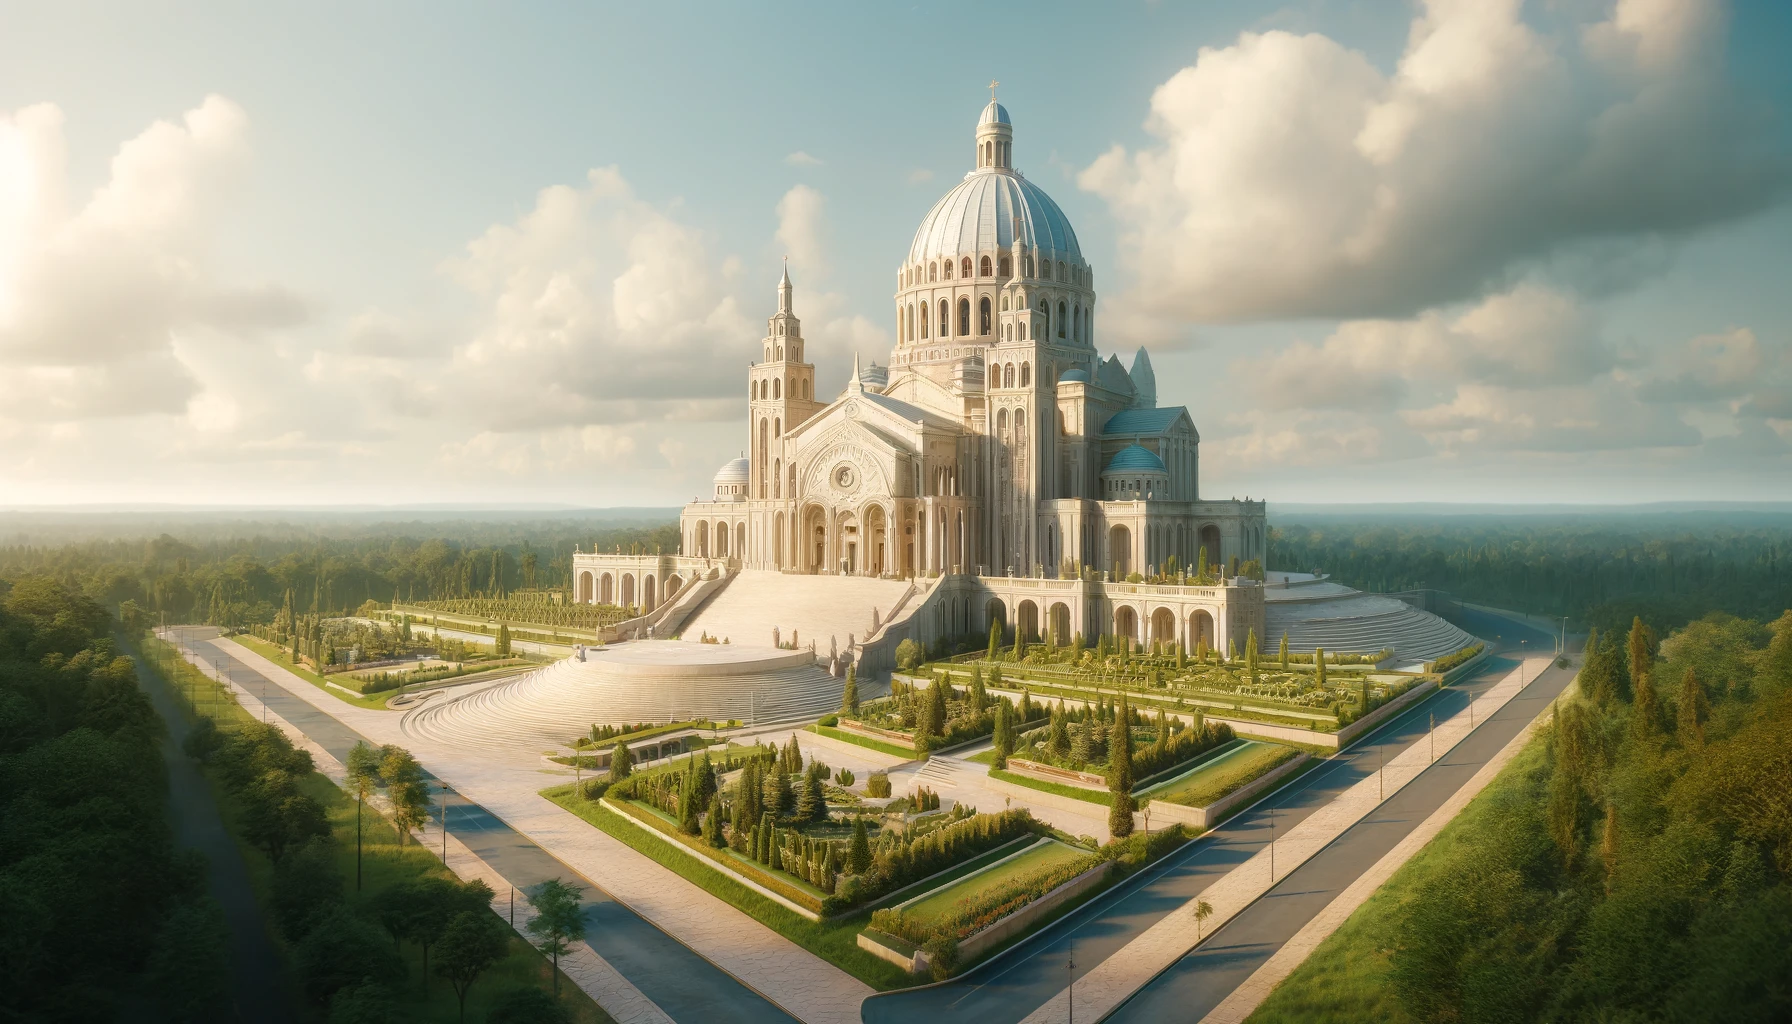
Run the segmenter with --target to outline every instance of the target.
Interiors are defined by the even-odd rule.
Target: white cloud
[[[804,151],[799,150],[789,154],[784,158],[786,163],[792,166],[821,166],[824,161]]]
[[[1789,161],[1760,118],[1723,84],[1720,32],[1724,20],[1714,2],[1624,0],[1606,22],[1587,26],[1580,41],[1545,37],[1525,24],[1518,0],[1429,0],[1412,23],[1405,52],[1391,76],[1329,37],[1276,31],[1244,34],[1231,46],[1207,49],[1154,92],[1147,128],[1159,141],[1133,152],[1117,146],[1084,170],[1078,182],[1107,201],[1123,228],[1120,249],[1137,285],[1125,301],[1160,317],[1197,322],[1302,316],[1396,316],[1475,297],[1524,268],[1618,240],[1684,233],[1759,209],[1785,194]]]
[[[775,235],[798,274],[814,280],[827,273],[823,235],[826,202],[822,193],[806,185],[797,185],[786,192],[777,205],[778,228]]]
[[[919,168],[910,171],[907,176],[907,181],[911,184],[919,184],[931,181],[934,177],[934,173],[931,169]]]
[[[1585,382],[1613,367],[1613,358],[1592,317],[1573,297],[1529,283],[1492,297],[1453,315],[1433,309],[1406,320],[1364,320],[1343,322],[1319,346],[1298,340],[1274,355],[1241,363],[1237,371],[1254,382],[1262,403],[1272,408],[1349,406],[1397,403],[1412,390],[1413,382],[1485,383],[1514,386],[1536,383]]]
[[[278,285],[234,286],[220,281],[208,264],[212,231],[248,153],[248,120],[241,107],[212,95],[176,122],[158,121],[122,145],[110,161],[108,176],[85,202],[70,201],[62,111],[50,104],[35,105],[0,117],[0,382],[0,417],[47,423],[82,419],[182,414],[200,386],[174,344],[180,332],[213,332],[235,337],[300,323],[309,316],[309,303]],[[215,423],[215,401],[194,422]]]
[[[640,421],[665,403],[735,393],[737,370],[750,357],[753,329],[737,308],[725,264],[702,234],[638,198],[616,167],[591,170],[583,187],[555,186],[540,191],[534,208],[513,223],[492,226],[445,266],[448,273],[486,306],[471,339],[454,347],[449,366],[438,375],[421,375],[402,400],[409,413],[467,420],[503,432]],[[739,351],[739,364],[715,355]]]

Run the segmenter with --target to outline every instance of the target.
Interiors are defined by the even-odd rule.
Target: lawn
[[[1236,747],[1232,751],[1184,776],[1170,781],[1141,795],[1150,799],[1192,807],[1205,807],[1244,786],[1298,755],[1300,751],[1293,747],[1253,740]]]
[[[363,817],[362,891],[355,893],[355,801],[321,774],[314,772],[299,781],[300,789],[324,806],[336,838],[332,853],[351,901],[363,901],[401,881],[431,875],[450,875],[437,857],[413,841],[399,847],[397,830],[382,816],[369,810]],[[144,641],[143,652],[193,708],[214,718],[221,729],[228,730],[256,721],[212,679],[173,655],[170,646],[154,639]],[[548,987],[553,967],[542,955],[520,937],[511,936],[509,955],[476,981],[467,1000],[468,1020],[481,1020],[498,995],[508,989],[525,985]],[[445,1023],[459,1021],[458,1002],[446,980],[421,975],[421,952],[413,943],[400,947],[410,973],[403,993],[411,997],[403,1004],[413,1020]],[[222,786],[213,786],[215,798],[243,856],[259,902],[267,906],[274,866],[262,850],[240,839],[241,808]],[[612,1019],[562,973],[561,1002],[580,1024],[601,1024]],[[508,909],[508,892],[499,894],[492,907],[501,914]],[[275,942],[289,958],[292,949],[276,935]]]
[[[953,909],[956,905],[992,888],[1037,871],[1090,856],[1088,850],[1072,847],[1056,840],[1049,840],[1033,846],[994,867],[958,881],[934,889],[912,903],[902,906],[904,916],[923,925],[931,924],[937,916]]]
[[[248,634],[243,634],[226,638],[254,652],[338,699],[357,707],[379,710],[384,710],[389,699],[398,695],[398,689],[370,695],[358,695],[325,685],[325,678],[301,664],[293,664],[290,660],[290,653],[287,649]]]
[[[817,725],[809,728],[811,732],[902,758],[906,760],[912,760],[922,756],[920,752],[910,747],[902,747],[893,743],[831,727]]]
[[[1274,990],[1248,1019],[1249,1024],[1372,1020],[1393,1024],[1406,1024],[1414,1019],[1395,995],[1388,952],[1400,942],[1399,926],[1414,893],[1455,871],[1465,859],[1477,856],[1477,845],[1498,833],[1495,824],[1514,803],[1531,799],[1530,780],[1546,762],[1547,741],[1541,736],[1532,740],[1442,831],[1389,879]]]
[[[1033,778],[1005,770],[992,768],[988,777],[1044,792],[1076,799],[1105,806],[1111,806],[1111,794],[1106,790],[1095,790]]]

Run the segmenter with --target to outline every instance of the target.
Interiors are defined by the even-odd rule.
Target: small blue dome
[[[1089,383],[1091,379],[1087,371],[1081,368],[1073,368],[1068,370],[1060,376],[1059,382],[1074,382]]]
[[[1009,114],[1003,106],[992,99],[984,109],[980,117],[979,125],[992,124],[998,124],[1011,125]]]
[[[1104,472],[1167,472],[1165,465],[1156,453],[1137,444],[1132,444],[1121,450],[1114,456]]]

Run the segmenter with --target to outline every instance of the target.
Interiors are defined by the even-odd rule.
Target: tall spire
[[[783,313],[793,312],[792,303],[792,287],[788,272],[788,256],[784,260],[783,272],[778,287],[778,312]]]

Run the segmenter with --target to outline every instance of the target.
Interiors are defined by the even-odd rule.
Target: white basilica
[[[975,167],[924,216],[896,276],[894,320],[897,342],[886,366],[855,367],[845,390],[828,402],[818,400],[787,271],[757,361],[749,369],[749,454],[721,468],[712,500],[688,504],[682,513],[683,555],[726,560],[743,568],[800,573],[906,578],[936,574],[1058,577],[1105,571],[1116,581],[1169,563],[1191,567],[1204,547],[1210,565],[1223,569],[1265,556],[1265,503],[1202,499],[1199,486],[1199,435],[1185,406],[1158,407],[1156,380],[1143,347],[1128,368],[1098,353],[1094,274],[1058,204],[1012,166],[1013,129],[1007,111],[992,99],[975,128]]]

